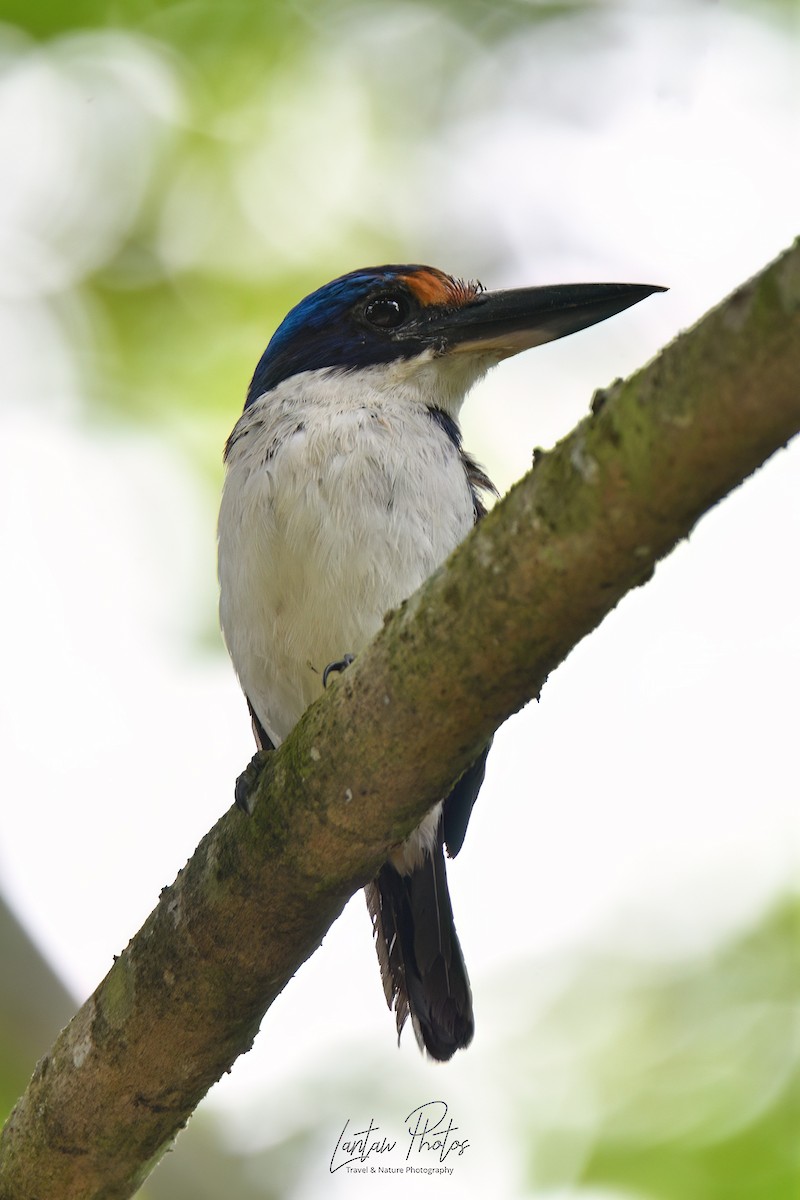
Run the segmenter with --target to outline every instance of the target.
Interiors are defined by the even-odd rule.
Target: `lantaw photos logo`
[[[349,1174],[404,1174],[453,1175],[456,1164],[471,1145],[449,1115],[448,1105],[442,1100],[433,1100],[417,1107],[405,1119],[403,1133],[393,1136],[391,1131],[384,1133],[371,1117],[366,1126],[354,1127],[350,1117],[346,1120],[331,1157],[329,1170],[332,1174],[342,1170]]]

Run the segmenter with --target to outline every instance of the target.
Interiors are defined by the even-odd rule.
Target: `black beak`
[[[450,309],[435,309],[423,314],[418,332],[441,352],[456,351],[486,352],[502,358],[582,330],[619,313],[650,295],[668,290],[657,285],[599,283],[557,285],[480,293],[462,307]]]

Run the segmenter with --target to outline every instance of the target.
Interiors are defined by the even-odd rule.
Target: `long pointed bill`
[[[582,330],[619,313],[654,293],[668,290],[659,286],[635,284],[591,283],[547,286],[481,293],[459,309],[435,310],[424,316],[424,335],[434,343],[438,341],[443,351],[463,351],[495,353],[500,357],[505,357]]]

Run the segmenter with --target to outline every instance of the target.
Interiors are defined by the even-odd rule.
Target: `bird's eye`
[[[409,303],[405,297],[396,295],[378,297],[367,304],[364,310],[364,314],[367,321],[378,328],[388,330],[395,329],[405,321],[409,314]]]

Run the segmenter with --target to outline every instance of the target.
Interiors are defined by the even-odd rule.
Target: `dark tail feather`
[[[387,1002],[395,1011],[399,1036],[407,1017],[411,1016],[418,1042],[435,1059],[445,1061],[471,1041],[474,1030],[470,985],[455,928],[447,884],[441,835],[431,854],[410,874],[402,875],[388,862],[365,891],[376,937],[376,945]]]

